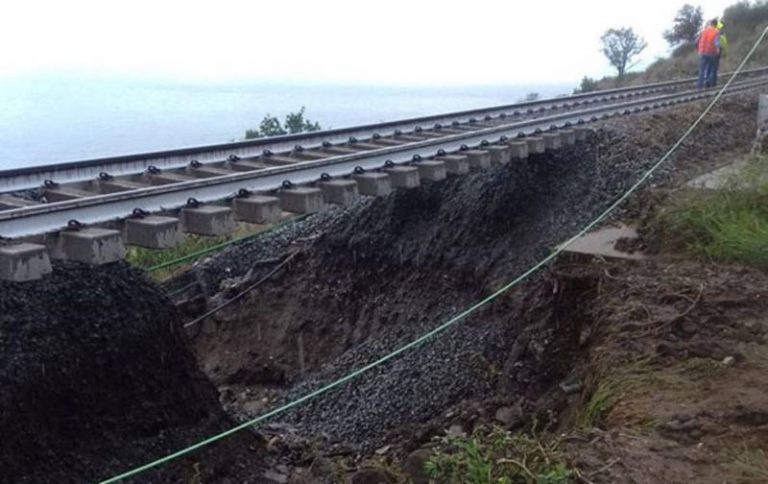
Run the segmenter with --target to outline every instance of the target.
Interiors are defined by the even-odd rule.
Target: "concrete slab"
[[[599,257],[617,259],[640,260],[645,258],[645,255],[639,252],[630,253],[617,250],[616,247],[617,242],[622,239],[634,239],[639,238],[635,228],[624,225],[616,227],[605,227],[589,233],[573,242],[571,245],[564,249],[564,253],[573,256],[577,256]]]
[[[699,189],[716,189],[724,187],[724,186],[749,163],[745,160],[741,160],[700,176],[686,183],[687,187]]]
[[[164,172],[162,173],[147,173],[144,175],[149,181],[151,185],[164,185],[188,181],[196,179],[194,177],[182,175],[178,173]]]
[[[543,133],[542,137],[545,143],[546,150],[557,150],[561,148],[562,144],[561,137],[559,133]]]
[[[255,224],[267,224],[276,222],[280,220],[282,215],[282,211],[279,198],[270,196],[255,195],[242,198],[236,198],[233,203],[236,219]]]
[[[359,197],[358,186],[356,181],[352,179],[337,179],[339,180],[321,181],[318,185],[322,191],[324,202],[339,205],[348,205],[352,203]]]
[[[489,152],[492,164],[508,164],[511,160],[511,151],[509,147],[505,145],[493,145],[483,148]]]
[[[577,143],[578,142],[582,142],[586,141],[588,137],[592,130],[590,128],[582,127],[578,127],[574,129],[576,136]]]
[[[386,168],[384,171],[390,176],[392,188],[402,188],[407,189],[419,187],[420,183],[419,171],[416,167],[408,166],[394,166],[396,167]]]
[[[60,253],[65,260],[77,261],[96,266],[118,261],[124,258],[125,251],[120,232],[116,230],[97,228],[87,228],[77,231],[67,231],[61,232],[59,242],[61,246]]]
[[[409,142],[416,142],[423,141],[426,139],[430,139],[430,138],[423,136],[422,136],[402,134],[395,136],[396,141],[397,140]]]
[[[46,189],[44,192],[44,196],[48,202],[52,203],[90,197],[95,195],[95,194],[84,190],[66,187],[67,188]]]
[[[362,150],[375,150],[382,149],[382,147],[378,145],[372,143],[364,142],[359,142],[354,145],[354,146]]]
[[[575,131],[569,129],[565,129],[560,131],[562,145],[576,145],[576,135]]]
[[[183,228],[185,232],[199,235],[210,236],[218,236],[233,233],[236,227],[233,211],[228,207],[213,205],[203,205],[195,208],[186,207],[181,210]]]
[[[443,136],[445,135],[438,132],[430,131],[425,131],[418,132],[417,136],[425,138],[433,138],[431,139],[438,138]]]
[[[276,155],[271,156],[262,158],[262,162],[267,165],[272,166],[289,166],[302,161],[299,159],[286,156]]]
[[[316,212],[320,210],[324,207],[324,203],[322,191],[318,188],[306,187],[297,187],[295,188],[285,189],[278,191],[278,196],[283,210],[290,212],[303,214]]]
[[[445,162],[440,160],[424,160],[415,164],[418,170],[420,179],[435,181],[441,181],[447,177],[447,172]]]
[[[329,156],[336,155],[340,156],[345,155],[356,154],[365,150],[353,148],[354,144],[353,146],[335,146],[323,149]]]
[[[33,244],[29,243],[23,243],[0,247],[0,280],[19,282],[23,282],[41,279],[44,276],[52,272],[52,269],[47,249],[44,245]]]
[[[146,187],[148,185],[124,180],[120,180],[115,179],[111,180],[100,180],[96,181],[99,192],[103,194],[118,193],[120,192],[138,189]]]
[[[10,195],[4,194],[6,195],[0,195],[0,210],[23,208],[38,205],[40,204],[40,202],[28,200]]]
[[[319,159],[328,158],[330,155],[327,153],[314,150],[305,150],[300,152],[294,152],[293,156],[301,160],[305,160],[310,161]]]
[[[354,175],[353,178],[358,182],[358,190],[360,194],[368,196],[385,196],[391,193],[392,187],[390,177],[387,173],[373,172]]]
[[[188,167],[187,172],[192,176],[198,178],[208,178],[227,175],[232,174],[234,170],[230,170],[223,168],[203,165],[196,167]]]
[[[380,138],[372,142],[375,144],[382,145],[383,147],[394,146],[400,146],[409,142],[406,140],[399,140],[391,138]]]
[[[174,247],[180,243],[182,239],[181,228],[179,219],[173,217],[157,216],[149,216],[142,218],[134,218],[125,220],[124,230],[125,244],[154,249],[162,249]]]
[[[529,137],[525,139],[528,146],[529,154],[542,154],[546,152],[546,143],[542,137]]]
[[[528,158],[529,154],[529,150],[528,143],[524,141],[514,141],[508,143],[510,151],[510,155],[512,159],[524,159]]]
[[[238,161],[229,163],[228,167],[235,171],[241,171],[239,172],[248,171],[253,171],[263,169],[269,166],[258,161],[244,160],[240,160]]]
[[[461,152],[462,155],[467,156],[468,163],[471,169],[485,169],[490,168],[491,164],[491,156],[489,151],[483,150],[469,150]]]
[[[444,161],[447,173],[455,175],[461,175],[469,173],[470,169],[468,157],[463,155],[446,155],[437,159]]]

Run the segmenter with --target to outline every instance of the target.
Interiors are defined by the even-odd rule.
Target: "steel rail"
[[[128,217],[137,209],[153,212],[172,210],[185,206],[191,196],[204,203],[232,198],[242,189],[254,192],[266,192],[280,188],[286,180],[294,184],[314,183],[326,174],[332,177],[343,177],[351,174],[359,167],[365,170],[377,170],[389,163],[402,164],[411,162],[415,159],[432,157],[440,150],[455,152],[470,146],[479,146],[486,142],[495,142],[504,136],[511,138],[523,133],[528,135],[549,129],[554,125],[561,127],[576,125],[702,99],[716,95],[715,91],[687,91],[678,93],[553,115],[535,119],[375,150],[249,172],[234,173],[218,177],[186,181],[174,184],[142,188],[130,191],[9,210],[0,211],[0,237],[16,238],[56,231],[66,228],[69,221],[74,220],[87,224],[107,222]],[[730,90],[729,95],[767,85],[768,80],[742,82]]]
[[[351,138],[368,139],[375,133],[386,135],[397,131],[411,132],[418,128],[439,125],[448,126],[455,122],[467,125],[472,119],[513,115],[515,111],[522,115],[535,108],[537,112],[578,107],[583,103],[612,101],[627,96],[643,96],[690,84],[694,78],[678,80],[606,90],[557,98],[462,111],[346,128],[252,140],[109,157],[0,171],[0,193],[12,192],[40,188],[48,179],[62,184],[95,180],[101,173],[119,176],[140,174],[151,166],[164,170],[184,168],[193,159],[205,164],[225,161],[231,154],[243,158],[251,158],[259,155],[266,150],[277,153],[291,151],[297,144],[310,149],[321,146],[325,143],[338,144],[345,143]],[[768,74],[768,66],[745,71],[742,75],[759,75]]]

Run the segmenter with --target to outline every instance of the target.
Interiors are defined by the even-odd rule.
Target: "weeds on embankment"
[[[741,263],[760,268],[768,268],[768,158],[759,158],[751,161],[722,187],[714,190],[697,190],[687,193],[661,210],[656,220],[673,249],[680,249],[695,256],[721,262]]]
[[[566,464],[560,446],[560,439],[543,440],[531,435],[510,432],[499,428],[478,427],[472,435],[468,436],[449,435],[436,439],[433,455],[426,463],[426,468],[433,482],[449,483],[494,484],[530,483],[534,484],[562,484],[574,482],[578,474]]]
[[[152,269],[152,277],[160,282],[189,267],[196,259],[189,256],[200,253],[202,258],[207,250],[212,250],[218,246],[242,237],[252,235],[264,230],[265,226],[238,224],[236,231],[231,234],[213,237],[187,234],[182,242],[173,248],[159,250],[136,247],[129,247],[126,252],[126,260],[133,266],[147,270]],[[186,258],[190,257],[189,260],[165,267],[158,268],[162,265]]]

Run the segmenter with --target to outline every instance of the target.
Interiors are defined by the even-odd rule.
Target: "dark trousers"
[[[700,90],[706,87],[710,87],[713,79],[713,74],[715,70],[716,55],[700,54],[699,74],[697,86]]]
[[[718,79],[719,68],[721,56],[721,54],[717,54],[715,57],[714,63],[710,78],[710,83],[708,87],[712,87],[717,85]]]

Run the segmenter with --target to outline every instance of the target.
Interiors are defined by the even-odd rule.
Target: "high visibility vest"
[[[727,52],[728,44],[727,38],[725,34],[720,31],[720,52],[723,57],[725,57]]]
[[[720,52],[723,57],[726,55],[728,46],[728,41],[726,36],[723,30],[725,26],[721,19],[718,23],[717,28],[720,33]]]
[[[717,54],[717,46],[715,45],[715,41],[719,34],[719,30],[713,26],[709,26],[704,29],[700,36],[698,46],[698,50],[699,54],[706,55],[713,55]]]

